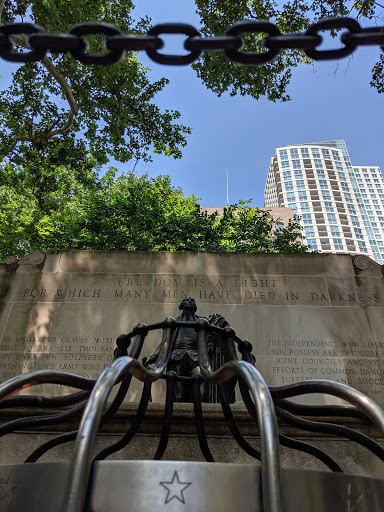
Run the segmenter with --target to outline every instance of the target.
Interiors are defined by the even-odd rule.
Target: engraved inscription
[[[310,269],[310,273],[300,274],[301,256],[296,267],[280,265],[280,258],[271,260],[271,265],[265,265],[262,259],[252,259],[245,265],[222,266],[220,257],[217,264],[198,264],[190,270],[180,265],[144,265],[146,272],[134,273],[135,265],[122,265],[112,272],[82,266],[80,271],[71,271],[67,265],[65,271],[23,272],[8,268],[6,274],[0,273],[0,288],[3,283],[3,275],[12,278],[0,305],[0,382],[29,371],[44,370],[66,371],[95,379],[112,360],[117,336],[130,330],[139,320],[148,323],[162,320],[166,315],[177,316],[177,304],[186,295],[194,296],[202,315],[217,311],[229,316],[239,338],[249,339],[253,345],[257,362],[269,385],[289,384],[307,379],[329,379],[351,385],[384,405],[384,340],[382,325],[384,302],[384,280],[381,274],[363,270],[357,275],[346,267],[341,273],[335,268]],[[68,392],[68,388],[45,384],[44,389],[50,397]],[[152,346],[158,344],[155,334],[149,333],[141,356],[150,354]],[[42,387],[23,390],[22,394],[36,394]]]
[[[307,379],[324,379],[331,380],[349,385],[358,389],[377,400],[384,395],[384,342],[360,341],[308,340],[276,339],[267,339],[267,351],[271,358],[271,374],[274,384],[290,384],[303,381]]]
[[[237,304],[241,304],[242,300],[239,276],[231,275],[221,275],[191,276],[181,275],[179,276],[165,275],[154,276],[153,302],[172,302],[177,303],[184,297],[189,295],[194,297],[198,303]]]

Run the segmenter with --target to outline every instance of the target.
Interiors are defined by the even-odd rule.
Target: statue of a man
[[[168,362],[167,371],[173,371],[180,376],[190,376],[195,373],[200,373],[198,358],[197,343],[197,331],[192,327],[179,327],[174,331],[170,356]],[[205,318],[196,315],[197,307],[194,299],[190,296],[186,296],[181,300],[179,308],[183,313],[175,319],[177,320],[194,322],[200,318]],[[176,381],[175,386],[175,402],[192,402],[191,386],[189,382]],[[143,358],[143,364],[148,365],[155,362],[160,351],[160,345],[149,358]],[[210,350],[212,351],[214,347],[212,336],[208,336]]]

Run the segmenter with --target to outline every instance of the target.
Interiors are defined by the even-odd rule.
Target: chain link
[[[280,31],[276,26],[269,22],[263,21],[245,21],[241,22],[238,22],[225,32],[227,36],[238,36],[244,33],[266,33],[270,36],[277,36],[281,35]],[[269,49],[264,53],[244,53],[237,50],[227,49],[224,51],[231,60],[244,64],[262,64],[272,61],[278,54],[281,49]]]
[[[276,49],[279,51],[282,49],[295,49],[299,48],[303,50],[312,49],[322,43],[322,39],[319,35],[293,34],[280,34],[282,35],[266,37],[263,42],[265,47],[271,49]]]
[[[189,54],[185,55],[161,54],[155,49],[150,48],[146,50],[149,57],[154,61],[160,64],[182,65],[186,65],[191,63],[198,59],[202,51],[198,49],[189,50]],[[188,36],[188,38],[193,37],[199,37],[201,34],[191,25],[179,23],[168,23],[166,24],[160,24],[155,26],[148,31],[148,35],[157,37],[161,34],[183,34]]]
[[[341,40],[344,44],[348,44],[351,40],[355,45],[378,45],[384,48],[384,27],[371,27],[363,29],[359,32],[355,33],[343,33],[341,36]]]
[[[72,56],[77,60],[84,64],[109,65],[119,61],[123,56],[125,52],[123,49],[116,48],[108,50],[110,51],[106,54],[88,54],[82,49],[73,49],[69,50]],[[80,37],[84,41],[83,36],[92,35],[101,35],[109,37],[110,36],[122,35],[121,31],[112,25],[105,23],[102,24],[98,23],[82,23],[74,27],[70,30],[70,34]]]
[[[345,28],[348,30],[348,34],[360,32],[361,28],[359,24],[355,19],[349,18],[332,18],[321,20],[315,24],[310,26],[306,31],[306,35],[318,35],[319,30],[329,30],[333,31]],[[357,45],[354,41],[349,41],[345,43],[345,47],[340,49],[319,51],[314,48],[305,50],[305,53],[311,58],[315,60],[329,60],[338,59],[349,55],[353,52]]]
[[[66,53],[72,50],[86,50],[87,46],[86,42],[82,39],[75,35],[71,34],[38,33],[30,36],[28,40],[29,46],[34,50],[41,50],[50,51],[53,53]]]
[[[346,17],[323,19],[309,26],[305,33],[281,34],[277,26],[267,21],[243,21],[235,24],[226,31],[225,35],[216,37],[203,37],[197,29],[190,25],[182,23],[167,23],[156,25],[149,30],[147,35],[141,36],[130,34],[125,35],[117,28],[107,23],[82,23],[72,28],[69,34],[47,33],[42,27],[29,23],[17,23],[0,26],[0,57],[9,61],[25,63],[41,61],[48,51],[55,54],[69,53],[77,60],[84,64],[107,66],[119,61],[127,51],[146,51],[149,57],[157,63],[171,65],[187,65],[197,60],[203,51],[223,51],[231,61],[243,64],[265,64],[274,59],[284,49],[301,49],[313,60],[323,60],[338,59],[349,55],[359,46],[380,46],[384,52],[384,27],[361,28],[356,20]],[[184,49],[189,52],[185,55],[178,55],[158,52],[165,47],[161,34],[178,34],[185,35]],[[335,31],[346,29],[338,40],[343,47],[331,50],[318,50],[317,48],[322,42],[321,31]],[[267,34],[262,43],[266,51],[249,53],[241,51],[245,42],[242,34]],[[88,45],[86,38],[89,34],[103,37],[106,52],[98,54],[87,53]],[[17,51],[11,36],[25,35],[31,50],[26,52]]]
[[[22,34],[27,35],[39,33],[40,34],[44,34],[45,30],[38,25],[29,23],[15,23],[13,24],[8,24],[0,27],[0,34],[4,37],[0,41],[0,56],[9,61],[26,63],[39,61],[43,59],[49,48],[32,49],[30,52],[14,52],[14,45],[11,39],[11,35],[18,35]]]
[[[225,50],[230,49],[237,50],[241,48],[243,44],[243,42],[241,38],[234,36],[228,36],[210,37],[204,38],[200,36],[196,36],[194,37],[190,37],[184,42],[184,47],[189,50],[209,51],[218,50]]]

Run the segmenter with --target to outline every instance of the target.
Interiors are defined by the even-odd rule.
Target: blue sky
[[[162,66],[152,62],[142,52],[139,59],[151,68],[153,77],[167,76],[172,82],[158,97],[157,101],[162,107],[178,109],[182,114],[182,121],[192,127],[193,131],[181,160],[177,161],[157,156],[152,164],[137,167],[137,172],[147,171],[150,175],[169,174],[174,185],[181,186],[186,194],[201,197],[201,204],[205,206],[223,206],[226,202],[226,166],[229,165],[229,203],[252,198],[252,205],[262,206],[264,201],[264,189],[270,158],[274,153],[276,147],[299,143],[338,139],[345,139],[354,165],[378,165],[384,170],[383,95],[378,94],[369,84],[373,65],[379,57],[379,49],[373,47],[357,48],[351,59],[347,57],[339,61],[315,62],[314,66],[304,66],[294,71],[289,91],[293,101],[282,103],[273,103],[263,99],[258,101],[248,98],[223,96],[219,98],[212,92],[206,89],[189,66],[178,67]],[[149,14],[154,24],[170,21],[183,21],[198,27],[199,20],[194,11],[194,2],[175,0],[138,0],[137,14]],[[172,36],[167,36],[167,42],[172,44],[171,40]]]
[[[136,166],[136,173],[148,172],[150,176],[167,173],[171,176],[173,185],[182,187],[186,195],[194,195],[201,198],[201,206],[223,206],[226,202],[226,166],[229,166],[229,202],[233,203],[241,199],[252,199],[252,205],[262,206],[264,202],[263,194],[270,158],[278,146],[337,139],[345,139],[354,165],[378,165],[384,170],[383,141],[383,105],[384,95],[380,95],[369,85],[372,67],[379,55],[379,49],[373,47],[357,48],[352,58],[346,58],[339,61],[315,62],[313,66],[303,66],[294,70],[289,92],[293,100],[286,103],[273,103],[263,99],[258,101],[248,98],[223,96],[219,98],[212,92],[206,89],[189,66],[176,67],[159,65],[151,61],[144,52],[140,52],[139,58],[142,63],[151,68],[151,77],[155,79],[164,76],[170,79],[170,83],[163,92],[158,95],[156,101],[161,108],[177,109],[182,113],[181,121],[193,129],[180,161],[155,155],[152,163]],[[198,27],[199,23],[193,0],[137,0],[136,16],[148,14],[154,23],[182,21]],[[167,44],[167,51],[175,52],[182,47],[183,36],[163,36]],[[0,66],[0,86],[6,85],[14,65],[3,61]],[[116,164],[120,169],[129,170],[129,164]]]

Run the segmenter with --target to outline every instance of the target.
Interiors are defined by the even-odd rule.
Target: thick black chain
[[[276,25],[266,21],[242,21],[229,28],[223,36],[215,37],[203,37],[193,26],[182,23],[170,23],[155,25],[145,36],[125,35],[116,27],[105,23],[82,23],[72,28],[68,34],[47,33],[43,28],[35,24],[23,23],[8,24],[0,27],[0,57],[9,61],[26,63],[39,61],[43,59],[47,52],[56,53],[69,53],[81,63],[107,66],[119,61],[127,51],[145,51],[152,60],[160,64],[177,65],[190,64],[198,59],[202,51],[224,51],[230,60],[244,64],[264,64],[274,59],[284,49],[301,49],[313,60],[323,60],[338,59],[351,54],[357,46],[368,45],[380,46],[384,51],[384,27],[361,28],[356,20],[346,17],[325,19],[309,26],[305,33],[282,34]],[[185,35],[184,49],[189,52],[184,55],[177,55],[158,52],[165,46],[161,34],[176,34]],[[241,36],[245,33],[259,34],[264,33],[269,34],[262,40],[266,51],[248,53],[240,51],[245,42]],[[322,41],[319,31],[335,31],[345,29],[340,37],[341,48],[330,50],[316,50]],[[99,35],[105,38],[105,47],[108,51],[101,54],[87,54],[88,45],[86,39],[87,35]],[[16,51],[11,35],[26,35],[30,51],[22,52]]]

